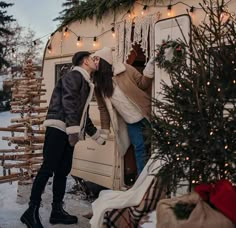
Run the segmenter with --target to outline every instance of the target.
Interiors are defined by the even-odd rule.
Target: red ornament
[[[176,51],[181,51],[181,49],[182,51],[181,46],[178,46],[176,49]]]

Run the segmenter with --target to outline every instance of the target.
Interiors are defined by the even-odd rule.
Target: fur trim
[[[63,121],[54,119],[48,119],[44,121],[43,126],[48,127],[54,127],[60,129],[65,132],[66,130],[66,125]]]
[[[74,71],[79,71],[87,82],[90,84],[91,83],[90,79],[90,75],[89,74],[86,70],[81,67],[77,66],[76,66],[71,70]]]
[[[76,132],[81,132],[79,133],[83,136],[81,137],[84,138],[83,133],[85,129],[83,127],[81,131],[81,127],[85,125],[87,120],[86,121],[87,115],[87,111],[89,104],[92,99],[93,94],[94,90],[94,84],[91,82],[90,77],[90,76],[86,70],[81,67],[77,66],[73,68],[73,70],[78,71],[83,75],[84,79],[88,82],[90,89],[88,97],[84,107],[82,115],[79,126],[74,126],[74,127],[76,130]],[[74,130],[74,129],[72,130],[73,132]],[[67,131],[68,127],[66,130]]]
[[[69,134],[79,133],[81,129],[80,128],[79,126],[71,126],[66,128],[66,132],[69,136]]]
[[[114,63],[113,68],[113,72],[114,76],[119,74],[125,71],[126,71],[126,67],[124,63],[118,62],[119,63]]]

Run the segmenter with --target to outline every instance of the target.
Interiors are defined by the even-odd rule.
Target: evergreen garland
[[[157,54],[155,59],[156,61],[158,66],[167,70],[167,71],[171,71],[177,68],[183,64],[183,61],[186,61],[186,51],[185,44],[180,40],[167,40],[166,42],[164,39],[161,45],[157,45],[157,49],[156,50]]]
[[[108,12],[112,10],[114,13],[114,17],[116,13],[116,12],[120,10],[128,9],[132,8],[136,1],[137,0],[90,0],[84,1],[76,0],[72,1],[70,0],[66,0],[66,1],[62,6],[67,8],[60,12],[60,16],[54,19],[55,20],[59,20],[61,23],[61,27],[66,25],[72,22],[77,20],[82,21],[87,19],[88,18],[93,19],[91,18],[95,17],[97,22],[101,21],[102,17]],[[140,0],[139,2],[144,4],[148,4],[149,2],[153,2],[152,0]],[[154,4],[159,3],[163,3],[163,0],[154,0],[154,3]]]

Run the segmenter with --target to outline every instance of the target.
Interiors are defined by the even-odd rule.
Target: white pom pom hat
[[[92,57],[97,56],[103,59],[111,65],[113,64],[113,62],[112,49],[107,47],[105,47],[101,49],[92,54]]]

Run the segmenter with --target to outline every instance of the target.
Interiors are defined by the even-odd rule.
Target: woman
[[[147,90],[151,88],[152,81],[154,76],[154,63],[153,59],[149,60],[143,72],[144,75],[140,74],[135,68],[130,65],[121,63],[113,63],[112,50],[106,47],[93,54],[93,59],[97,67],[97,70],[94,74],[95,93],[100,112],[101,126],[104,131],[108,136],[111,122],[120,154],[123,156],[126,152],[131,142],[134,147],[138,175],[141,173],[145,165],[145,159],[146,151],[144,142],[143,127],[149,123],[151,110],[151,99],[147,92]]]

